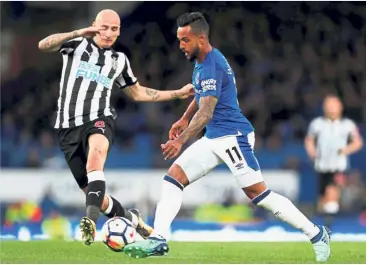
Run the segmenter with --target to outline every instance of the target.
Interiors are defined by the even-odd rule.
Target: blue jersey
[[[217,49],[213,48],[206,56],[205,60],[201,64],[196,62],[192,78],[192,82],[195,88],[195,99],[198,105],[201,97],[208,96],[214,96],[218,98],[218,101],[213,114],[213,118],[209,122],[206,127],[206,137],[211,139],[231,135],[246,135],[255,130],[251,124],[245,117],[239,107],[237,96],[237,91],[234,73],[223,54]]]

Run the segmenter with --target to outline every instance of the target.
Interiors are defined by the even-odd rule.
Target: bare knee
[[[169,176],[175,179],[184,186],[187,186],[189,183],[189,181],[185,173],[182,168],[179,165],[175,164],[171,164],[173,165],[169,168],[168,173]]]
[[[89,140],[89,148],[87,161],[86,168],[87,173],[88,173],[92,171],[102,171],[104,168],[104,166],[106,159],[109,146],[109,142],[105,136],[98,134],[94,134],[89,137],[88,142]]]
[[[253,200],[255,198],[266,190],[267,190],[267,186],[266,186],[265,182],[261,182],[254,184],[248,187],[246,187],[242,188],[242,189],[249,199]]]
[[[328,185],[326,188],[325,193],[325,201],[338,201],[340,196],[340,194],[339,190],[336,186],[332,185]]]
[[[94,171],[102,171],[104,167],[104,153],[100,148],[96,147],[92,149],[90,149],[87,161],[86,170],[88,173]]]

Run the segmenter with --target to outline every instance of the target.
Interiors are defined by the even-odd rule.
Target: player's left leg
[[[214,154],[207,138],[203,137],[187,148],[168,170],[168,174],[164,178],[162,184],[162,191],[160,200],[157,205],[156,209],[154,227],[154,231],[148,240],[136,242],[125,247],[124,252],[129,256],[141,258],[149,256],[158,256],[165,255],[169,250],[166,240],[169,236],[171,224],[178,213],[182,204],[183,189],[187,186],[205,175],[211,170],[222,162],[218,156]]]
[[[217,154],[223,159],[232,172],[240,186],[245,193],[252,201],[255,205],[260,206],[272,212],[278,218],[303,231],[311,241],[315,252],[317,261],[326,261],[330,255],[330,232],[327,228],[313,224],[308,218],[297,209],[289,199],[274,192],[268,189],[263,179],[258,162],[253,152],[254,134],[249,134],[251,135],[226,138],[219,142],[217,146],[218,150]]]

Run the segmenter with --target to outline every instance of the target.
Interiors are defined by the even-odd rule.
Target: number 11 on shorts
[[[235,146],[231,148],[232,150],[228,149],[225,151],[228,155],[230,158],[232,162],[232,163],[236,163],[236,162],[233,156],[231,151],[233,150],[236,155],[239,161],[242,161],[242,158],[236,147],[237,146]]]

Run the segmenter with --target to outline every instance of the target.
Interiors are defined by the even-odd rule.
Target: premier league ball
[[[132,223],[128,219],[121,217],[113,217],[105,222],[102,229],[102,235],[103,243],[110,249],[116,252],[122,251],[125,246],[134,242],[135,242],[136,231]]]

